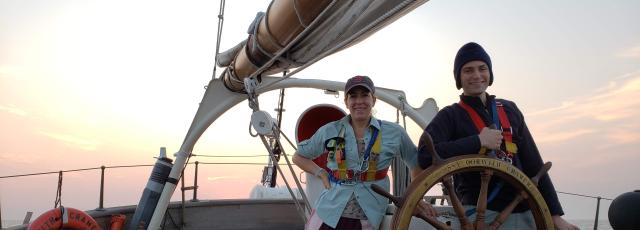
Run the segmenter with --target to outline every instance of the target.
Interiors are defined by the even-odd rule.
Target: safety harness
[[[497,126],[501,127],[502,135],[504,140],[500,149],[504,149],[505,151],[497,150],[499,151],[490,151],[489,154],[497,158],[512,164],[514,163],[514,157],[517,152],[517,147],[513,142],[513,131],[503,106],[501,102],[493,101],[491,104],[493,117],[493,121]],[[477,112],[463,101],[461,99],[458,104],[466,111],[476,127],[479,133],[486,127],[484,122]],[[487,202],[494,200],[504,184],[500,180],[489,195]],[[465,216],[471,216],[477,211],[474,207],[465,212]],[[485,147],[481,147],[479,154],[487,154],[487,150]],[[520,162],[515,161],[517,165]]]
[[[501,149],[504,149],[506,151],[498,151],[498,153],[495,153],[498,158],[507,162],[513,164],[513,158],[517,152],[517,146],[513,142],[513,131],[503,106],[502,103],[495,101],[492,105],[494,123],[501,127],[502,135],[504,139],[503,143],[501,145]],[[482,119],[476,111],[464,102],[461,100],[458,104],[467,112],[477,129],[479,133],[486,127]],[[479,154],[487,154],[487,150],[485,147],[481,147]]]
[[[338,166],[338,170],[332,170],[330,174],[330,181],[341,184],[353,184],[364,181],[373,181],[382,179],[387,177],[388,167],[378,171],[377,163],[381,149],[382,142],[379,130],[374,128],[371,133],[370,141],[365,151],[363,158],[362,166],[360,170],[348,169],[345,150],[345,141],[344,137],[345,133],[345,126],[342,124],[338,137],[327,140],[326,148],[328,151],[328,161],[332,161],[336,162]],[[381,121],[378,119],[379,126],[382,127]]]

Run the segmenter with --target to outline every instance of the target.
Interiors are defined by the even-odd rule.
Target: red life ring
[[[310,107],[302,113],[298,119],[296,126],[296,139],[298,143],[304,140],[311,138],[316,131],[321,127],[326,124],[333,121],[339,120],[347,115],[343,110],[336,106],[331,104],[318,104]],[[326,152],[312,160],[317,164],[317,165],[325,169],[328,173],[332,171],[327,167],[327,159],[328,153]]]
[[[102,229],[93,218],[84,212],[80,210],[72,208],[66,208],[61,206],[60,208],[50,210],[46,212],[41,215],[36,219],[28,226],[27,230],[55,229],[65,228],[76,229],[83,229],[100,230]]]

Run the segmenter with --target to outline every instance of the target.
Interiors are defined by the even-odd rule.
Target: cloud
[[[28,114],[26,111],[16,107],[12,105],[5,106],[1,105],[0,106],[0,111],[2,111],[6,112],[20,116],[27,116]]]
[[[615,79],[601,88],[596,90],[590,95],[564,102],[559,106],[527,114],[527,119],[531,118],[530,125],[535,123],[536,135],[538,142],[554,143],[565,141],[576,140],[586,135],[597,134],[599,138],[615,144],[629,144],[640,140],[640,96],[640,72],[635,72]]]
[[[625,50],[617,54],[619,55],[616,56],[627,58],[640,58],[640,45],[639,45],[626,50]]]
[[[11,162],[11,164],[17,164],[30,165],[34,163],[35,162],[41,162],[47,157],[45,157],[41,155],[30,154],[6,153],[0,153],[0,161],[3,162],[8,163],[6,162]]]
[[[564,132],[554,132],[550,134],[541,136],[536,138],[536,142],[537,141],[541,143],[560,142],[570,140],[579,137],[583,135],[594,133],[596,131],[589,129],[582,129],[580,130],[575,130]]]
[[[14,76],[19,75],[21,71],[17,68],[12,66],[5,65],[1,65],[3,66],[0,66],[0,77],[9,76]]]
[[[86,139],[80,137],[72,136],[74,135],[63,134],[59,134],[51,133],[40,131],[39,133],[55,140],[60,141],[69,146],[79,148],[83,150],[91,151],[96,150],[98,145],[100,145],[99,141]]]

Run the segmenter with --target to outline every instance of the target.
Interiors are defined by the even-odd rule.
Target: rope
[[[251,121],[249,121],[248,132],[249,130],[249,135],[252,137],[257,137],[258,135],[258,133],[254,134],[253,134],[252,130],[252,126]]]
[[[294,145],[288,137],[289,136],[287,136],[282,132],[281,131],[282,137],[283,135],[293,149],[297,151],[297,146]]]
[[[258,165],[262,166],[267,165],[264,163],[252,163],[234,162],[199,162],[199,164],[212,165]]]
[[[58,207],[60,205],[61,207],[61,197],[62,199],[61,192],[63,176],[63,172],[61,171],[59,171],[58,185],[57,188],[56,197],[54,203],[54,209]]]
[[[297,201],[295,194],[294,194],[292,189],[283,173],[281,168],[278,163],[274,160],[274,166],[276,166],[276,168],[280,173],[285,184],[293,200],[300,215],[304,222],[307,222],[307,218],[302,209]],[[264,135],[260,135],[260,139],[262,140],[263,144],[267,149],[269,152],[271,157],[273,158],[274,156],[271,150],[268,146],[268,144]],[[308,201],[305,196],[304,192],[300,192],[306,205],[305,206],[307,210],[307,211],[311,212]],[[299,191],[302,191],[301,186],[294,173],[294,179],[298,185]],[[290,164],[288,160],[287,161],[288,166],[289,164],[290,169],[292,169]],[[286,154],[284,154],[285,156],[286,158]],[[291,171],[292,173],[293,175],[293,171]]]
[[[309,200],[308,199],[305,194],[301,184],[297,177],[295,176],[295,172],[289,159],[288,156],[284,150],[282,150],[282,154],[284,157],[288,167],[289,167],[291,173],[292,173],[294,181],[299,189],[302,198],[306,208],[309,213],[311,213],[311,209]],[[277,143],[281,145],[280,139],[276,139]],[[282,174],[282,175],[284,179],[284,174]],[[276,128],[279,130],[279,127]]]
[[[220,8],[218,16],[218,26],[217,37],[216,48],[214,58],[214,64],[212,76],[212,79],[215,79],[216,76],[217,64],[218,57],[220,46],[222,34],[222,30],[224,19],[225,0],[221,0],[220,3]]]
[[[403,95],[400,95],[398,98],[401,103],[401,107],[398,111],[402,114],[403,120],[403,125],[406,131],[406,115],[407,117],[406,111],[406,107],[404,106],[408,105],[408,103]]]
[[[299,8],[298,4],[298,0],[293,0],[293,5],[294,11],[301,26],[302,26],[306,29],[309,25],[305,24],[299,12],[298,8]]]
[[[614,199],[603,197],[598,196],[598,197],[586,195],[573,193],[566,192],[556,191],[557,193],[571,195],[584,197],[598,199],[608,200],[612,201]]]

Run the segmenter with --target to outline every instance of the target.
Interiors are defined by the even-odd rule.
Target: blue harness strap
[[[498,117],[498,115],[496,103],[494,99],[491,103],[491,108],[493,124],[497,127],[501,127],[500,121]],[[503,186],[503,181],[499,181],[493,189],[490,194],[487,201],[487,204],[494,200]],[[465,214],[466,216],[470,216],[474,214],[476,212],[476,208],[472,208],[468,210],[466,210]],[[496,158],[496,155],[495,150],[491,150],[488,154]]]

